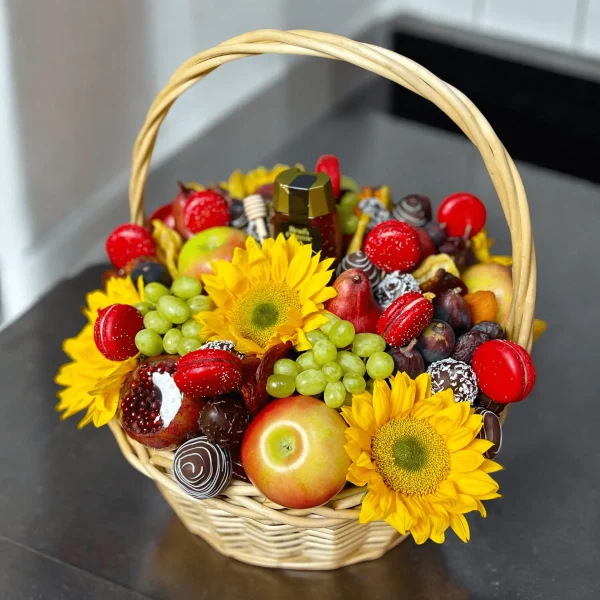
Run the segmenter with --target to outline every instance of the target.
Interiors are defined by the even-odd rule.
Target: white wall
[[[383,0],[381,10],[383,14],[391,15],[403,11],[434,21],[459,26],[485,34],[516,40],[571,53],[600,59],[600,0]]]
[[[132,147],[147,108],[178,65],[193,54],[243,32],[261,28],[313,28],[351,35],[376,18],[375,5],[359,0],[173,0],[0,0],[0,163],[2,167],[2,190],[0,194],[0,263],[1,307],[5,321],[17,316],[57,280],[82,265],[82,256],[109,232],[109,228],[128,218],[124,201],[115,202],[127,185]],[[178,100],[162,128],[152,163],[156,166],[233,109],[278,79],[291,64],[288,56],[252,58],[225,66]]]

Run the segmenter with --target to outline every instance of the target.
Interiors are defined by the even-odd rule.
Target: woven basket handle
[[[144,189],[152,153],[160,125],[174,102],[185,91],[212,71],[223,64],[250,56],[264,54],[295,54],[342,60],[386,78],[429,100],[447,115],[463,132],[479,150],[499,198],[510,230],[513,256],[513,299],[507,323],[508,337],[527,349],[531,350],[532,328],[536,289],[536,271],[535,254],[527,199],[520,176],[513,161],[487,121],[471,101],[460,92],[411,60],[381,47],[358,42],[336,35],[304,30],[285,31],[273,30],[258,30],[231,39],[213,48],[195,55],[179,67],[152,104],[134,147],[129,192],[131,222],[141,224],[144,220],[143,205]]]

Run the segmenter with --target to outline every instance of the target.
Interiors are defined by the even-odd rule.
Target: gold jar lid
[[[291,219],[301,222],[311,218],[326,215],[335,211],[335,201],[331,181],[328,175],[322,172],[316,173],[308,173],[296,168],[291,168],[277,175],[274,183],[273,198],[273,206],[276,212],[290,215]]]

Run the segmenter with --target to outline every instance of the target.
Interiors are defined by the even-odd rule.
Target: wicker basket
[[[259,54],[295,54],[342,60],[389,79],[429,100],[448,115],[479,150],[495,187],[511,232],[513,255],[513,301],[507,325],[509,338],[530,350],[536,287],[535,258],[529,212],[525,192],[515,165],[489,124],[475,106],[460,92],[414,62],[391,51],[330,34],[308,31],[259,30],[235,38],[191,58],[180,67],[152,104],[134,148],[129,192],[132,223],[144,223],[143,203],[144,189],[150,161],[159,128],[174,101],[185,91],[217,67],[232,61]],[[331,569],[379,557],[406,538],[382,521],[360,526],[358,517],[361,499],[365,490],[349,486],[325,506],[308,510],[285,509],[266,500],[253,485],[235,481],[220,497],[207,500],[195,500],[181,490],[173,478],[173,452],[148,449],[126,436],[114,419],[110,427],[126,459],[138,470],[155,481],[159,490],[188,529],[205,540],[221,553],[248,563],[270,567],[305,569]]]

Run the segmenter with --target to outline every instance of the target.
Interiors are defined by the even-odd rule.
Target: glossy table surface
[[[507,469],[498,475],[504,499],[488,503],[488,519],[471,514],[472,541],[465,546],[450,533],[446,545],[404,543],[382,559],[333,572],[288,572],[255,568],[221,556],[186,532],[150,481],[135,472],[122,457],[108,429],[77,431],[75,419],[62,423],[56,416],[53,377],[63,360],[61,338],[75,334],[84,322],[78,311],[88,290],[98,287],[103,267],[92,268],[57,286],[26,315],[0,333],[0,376],[4,414],[0,429],[0,598],[26,600],[143,599],[325,598],[382,599],[464,599],[471,598],[582,599],[600,598],[600,520],[597,513],[600,502],[598,425],[600,406],[593,384],[598,356],[597,319],[600,281],[593,257],[598,253],[597,223],[600,219],[600,189],[589,184],[526,165],[520,169],[530,198],[539,267],[537,314],[551,325],[534,350],[539,382],[528,400],[511,411],[499,460]],[[393,119],[380,113],[350,107],[259,162],[300,161],[310,166],[321,152],[338,153],[344,170],[366,184],[388,182],[397,195],[421,190],[437,201],[455,190],[468,190],[485,199],[489,209],[488,229],[498,238],[498,252],[509,250],[509,238],[491,184],[476,150],[458,136]],[[249,156],[248,165],[224,165],[224,171],[257,163]]]

